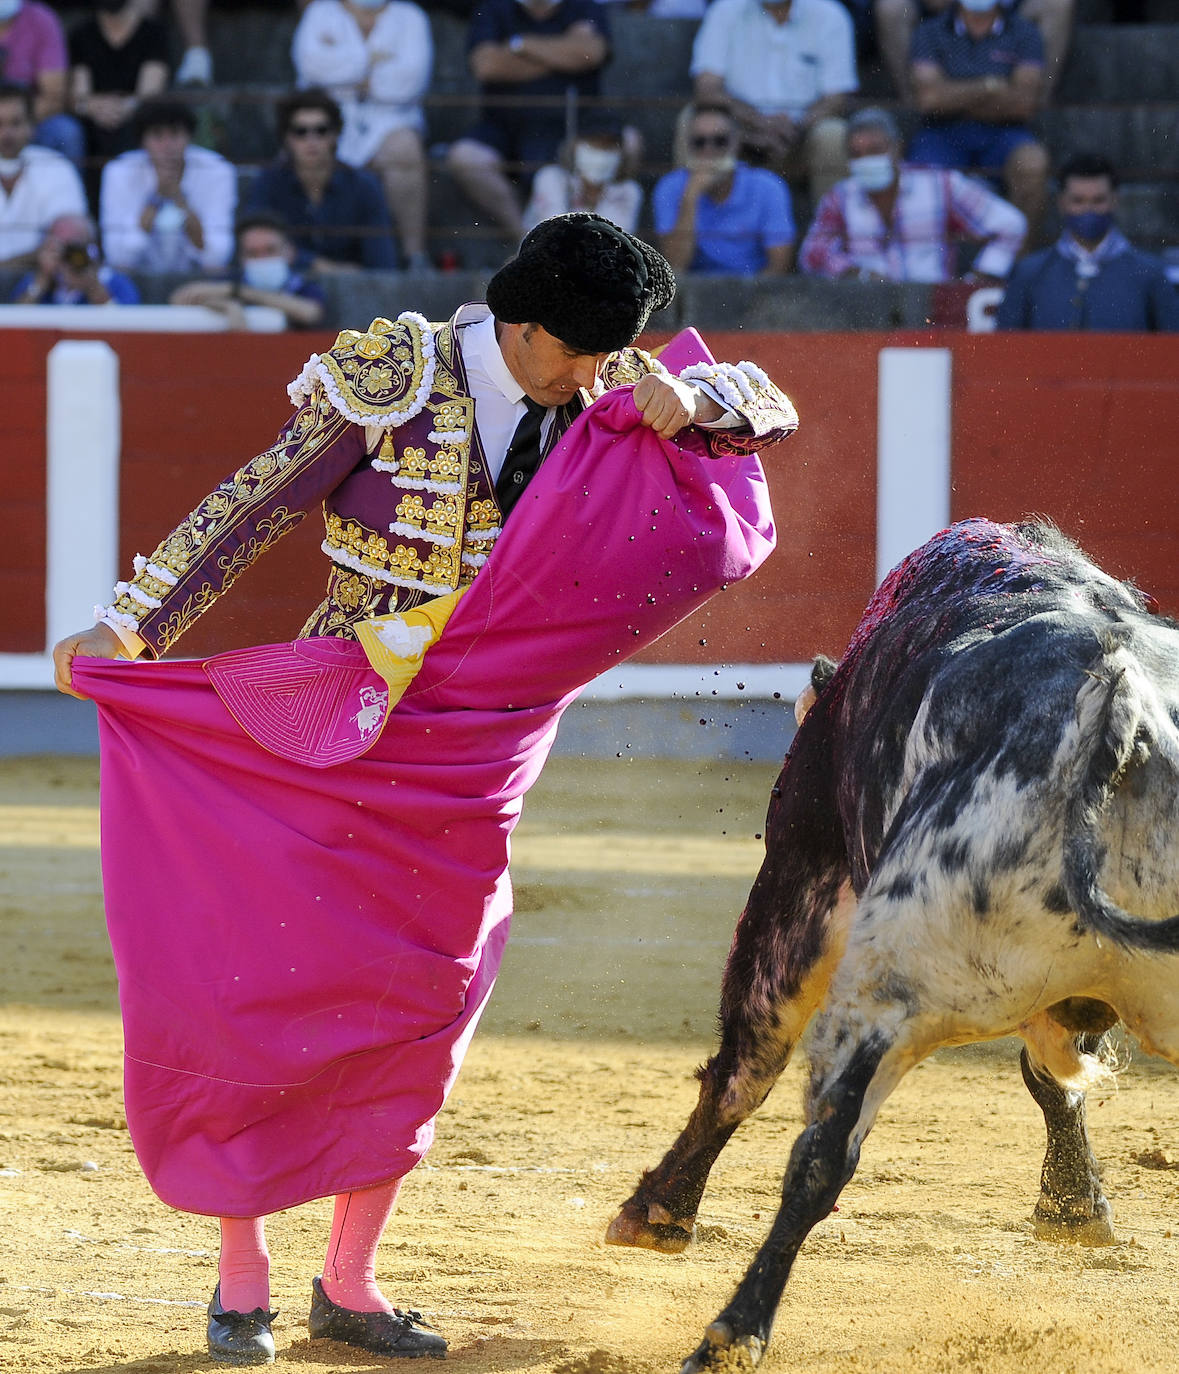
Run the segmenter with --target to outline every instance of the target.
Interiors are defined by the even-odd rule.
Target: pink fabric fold
[[[305,641],[253,650],[230,691],[234,654],[199,663],[77,660],[74,682],[99,705],[102,758],[102,857],[107,910],[125,1024],[127,1114],[135,1147],[150,1183],[164,1201],[189,1211],[248,1217],[401,1176],[420,1159],[493,984],[510,923],[509,841],[524,795],[544,764],[563,710],[589,680],[647,645],[725,585],[753,572],[774,546],[764,475],[756,458],[712,458],[694,432],[681,445],[663,442],[639,423],[629,392],[615,392],[583,414],[541,469],[420,672],[367,751],[325,764],[331,731],[294,730],[295,749],[272,750],[237,723],[250,677],[315,664],[318,688],[331,696],[330,676],[357,685],[368,670],[361,646],[345,641]]]

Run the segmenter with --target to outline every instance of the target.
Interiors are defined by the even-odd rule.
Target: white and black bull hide
[[[802,722],[771,797],[766,830],[766,856],[740,920],[723,977],[720,1050],[700,1071],[700,1098],[683,1133],[657,1168],[647,1173],[608,1230],[609,1241],[673,1252],[687,1247],[710,1168],[737,1125],[764,1100],[815,1012],[804,1128],[788,1160],[780,1211],[753,1264],[683,1369],[751,1367],[761,1359],[794,1258],[812,1227],[829,1213],[852,1174],[879,1108],[904,1074],[937,1048],[1012,1034],[1022,1036],[1024,1078],[1045,1115],[1048,1144],[1036,1217],[1040,1230],[1095,1243],[1111,1239],[1110,1214],[1084,1127],[1084,1089],[1104,1068],[1092,1051],[1119,1016],[1148,1049],[1179,1063],[1179,628],[1151,612],[1142,594],[1108,576],[1051,527],[972,520],[939,534],[894,570],[876,593],[840,662]]]

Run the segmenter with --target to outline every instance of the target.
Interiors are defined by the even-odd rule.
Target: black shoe
[[[218,1283],[208,1309],[207,1339],[211,1358],[222,1363],[240,1366],[270,1364],[275,1360],[275,1344],[270,1326],[278,1314],[259,1307],[247,1313],[223,1309],[220,1299],[220,1287]]]
[[[381,1355],[412,1358],[427,1356],[444,1359],[447,1349],[447,1341],[424,1321],[420,1312],[395,1310],[391,1313],[354,1311],[335,1305],[324,1291],[320,1278],[312,1279],[313,1295],[309,1323],[310,1337],[331,1339]]]

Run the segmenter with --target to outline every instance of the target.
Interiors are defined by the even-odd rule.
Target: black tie
[[[548,409],[525,395],[523,399],[526,408],[509,445],[495,488],[503,519],[507,517],[538,468],[541,460],[540,444],[542,421]]]

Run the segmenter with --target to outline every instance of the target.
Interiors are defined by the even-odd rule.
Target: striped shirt
[[[964,239],[985,243],[972,268],[981,275],[1006,277],[1025,236],[1026,222],[1022,213],[979,181],[953,170],[902,165],[891,224],[886,224],[872,199],[852,178],[840,182],[823,196],[800,252],[800,268],[806,274],[836,278],[855,270],[878,275],[892,281],[943,282],[958,276],[958,243]]]

